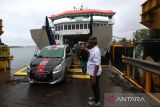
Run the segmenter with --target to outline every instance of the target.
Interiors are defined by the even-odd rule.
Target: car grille
[[[44,74],[40,74],[34,73],[30,74],[30,78],[37,82],[50,82],[52,79],[52,74],[50,74],[46,72],[42,73]]]

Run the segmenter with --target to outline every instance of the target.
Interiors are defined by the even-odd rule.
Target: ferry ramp
[[[7,75],[6,79],[1,77],[0,88],[0,107],[89,107],[88,102],[88,97],[93,94],[92,93],[88,75],[83,75],[81,71],[79,61],[74,61],[69,72],[67,81],[57,84],[53,85],[43,84],[31,84],[26,80],[25,76],[18,77],[13,79],[8,79],[9,75],[8,72],[0,72],[0,74],[4,77]],[[119,105],[117,106],[115,101],[115,97],[119,95],[124,97],[127,95],[132,95],[130,96],[135,97],[139,96],[139,92],[144,97],[146,101],[144,104],[142,103],[146,107],[157,107],[160,105],[157,99],[157,101],[149,96],[150,95],[145,94],[145,90],[143,88],[139,87],[128,79],[126,79],[124,75],[120,71],[115,68],[111,66],[105,65],[102,66],[103,70],[102,75],[100,80],[101,106],[102,107],[133,107],[137,106],[138,107],[134,102],[123,105]],[[23,71],[24,76],[24,72],[25,68],[24,68],[20,71]],[[123,104],[124,102],[120,103]],[[139,107],[141,106],[140,104]]]

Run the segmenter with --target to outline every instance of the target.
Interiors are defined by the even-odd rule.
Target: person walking
[[[91,36],[88,41],[89,43],[89,49],[87,48],[84,49],[89,52],[89,56],[87,64],[87,72],[90,76],[90,81],[93,93],[93,97],[89,97],[89,102],[88,100],[89,105],[94,106],[100,106],[100,94],[99,81],[101,74],[102,70],[101,65],[101,53],[99,48],[97,44],[97,37],[95,37]]]
[[[82,67],[82,70],[83,74],[86,74],[87,68],[87,63],[89,55],[89,53],[88,52],[84,50],[85,44],[86,43],[82,43],[79,50],[79,55],[80,63]]]

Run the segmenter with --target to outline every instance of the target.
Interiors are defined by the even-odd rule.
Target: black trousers
[[[94,100],[95,102],[99,102],[100,100],[100,93],[99,82],[100,76],[96,76],[96,81],[93,85],[92,80],[91,82],[92,91],[93,91]],[[94,77],[90,76],[91,77],[91,81],[92,79]]]

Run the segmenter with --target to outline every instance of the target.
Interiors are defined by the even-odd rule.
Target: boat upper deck
[[[54,20],[62,18],[69,18],[74,19],[76,17],[88,17],[92,14],[94,16],[103,16],[107,17],[112,18],[112,16],[116,13],[111,10],[104,10],[90,9],[81,9],[79,10],[72,10],[63,12],[58,14],[54,14],[49,17],[51,18],[49,19]]]

